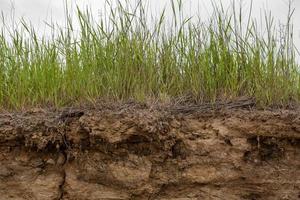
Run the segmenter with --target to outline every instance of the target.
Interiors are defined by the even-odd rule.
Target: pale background
[[[33,26],[37,29],[39,34],[49,34],[47,28],[45,25],[45,21],[49,22],[51,21],[63,26],[65,23],[65,7],[66,3],[65,0],[0,0],[0,10],[7,19],[13,19],[16,21],[21,18],[31,22]],[[285,22],[286,20],[288,9],[288,0],[253,0],[253,17],[260,18],[263,10],[269,10],[275,18],[275,22]],[[183,0],[184,5],[183,12],[186,16],[199,16],[204,20],[210,16],[212,12],[211,0]],[[105,0],[67,0],[69,10],[75,10],[77,4],[81,8],[90,7],[94,16],[98,17],[105,14],[105,9],[104,4]],[[142,2],[147,2],[149,10],[148,12],[154,15],[159,15],[165,6],[167,8],[166,12],[169,18],[172,16],[170,0],[146,0]],[[295,45],[300,49],[300,0],[294,0],[292,5],[295,10],[293,17]],[[238,4],[240,0],[220,0],[226,9],[229,7],[231,2],[234,1]],[[247,13],[247,9],[249,9],[250,0],[243,0],[242,2],[245,13]],[[130,3],[135,4],[137,0],[128,0]],[[123,3],[125,0],[121,0]]]

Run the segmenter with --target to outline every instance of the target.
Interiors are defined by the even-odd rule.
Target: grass
[[[208,22],[204,23],[201,19],[190,18],[184,19],[182,15],[182,2],[172,3],[173,15],[173,23],[166,23],[165,11],[157,18],[156,22],[151,24],[147,23],[145,7],[141,2],[135,8],[126,8],[120,2],[115,10],[111,5],[111,12],[105,17],[96,21],[89,11],[77,11],[77,19],[80,25],[79,32],[74,30],[72,18],[68,17],[67,27],[54,27],[51,38],[39,37],[36,31],[29,24],[21,20],[16,27],[6,25],[3,17],[0,36],[0,108],[21,108],[29,106],[37,106],[50,105],[56,106],[71,105],[75,102],[94,101],[98,99],[123,100],[134,99],[138,101],[144,101],[150,98],[162,100],[173,98],[187,97],[198,102],[213,102],[217,99],[232,99],[242,96],[254,97],[260,105],[283,104],[300,100],[300,78],[299,67],[296,61],[293,40],[291,18],[293,12],[291,5],[286,24],[279,29],[270,14],[265,14],[264,22],[266,26],[265,34],[260,30],[255,20],[250,17],[251,9],[243,20],[242,10],[235,5],[234,12],[229,13],[219,4],[214,4],[214,13]]]

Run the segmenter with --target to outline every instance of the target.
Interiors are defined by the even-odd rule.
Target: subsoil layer
[[[220,104],[216,106],[204,105],[153,105],[132,103],[113,105],[101,105],[94,107],[85,107],[58,109],[33,109],[22,112],[1,112],[0,117],[0,200],[106,200],[145,199],[165,200],[169,199],[186,200],[206,199],[251,200],[261,199],[265,200],[284,199],[289,200],[300,199],[300,111],[282,109],[258,110],[249,100],[236,103]]]

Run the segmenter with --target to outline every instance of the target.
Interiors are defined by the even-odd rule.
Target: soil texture
[[[272,200],[276,199],[289,200],[300,199],[300,113],[298,109],[258,110],[252,102],[247,100],[236,103],[221,104],[217,106],[203,105],[163,105],[157,106],[133,103],[113,105],[101,105],[94,107],[84,107],[59,109],[33,109],[22,112],[1,112],[0,117],[0,200],[125,200],[129,199],[172,200],[222,199],[235,200]]]

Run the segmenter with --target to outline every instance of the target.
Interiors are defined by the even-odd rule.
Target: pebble
[[[55,161],[54,160],[50,158],[51,159],[49,159],[45,162],[50,165],[55,165]]]
[[[66,160],[65,156],[64,156],[61,152],[58,156],[56,163],[58,166],[62,166],[65,162]]]

